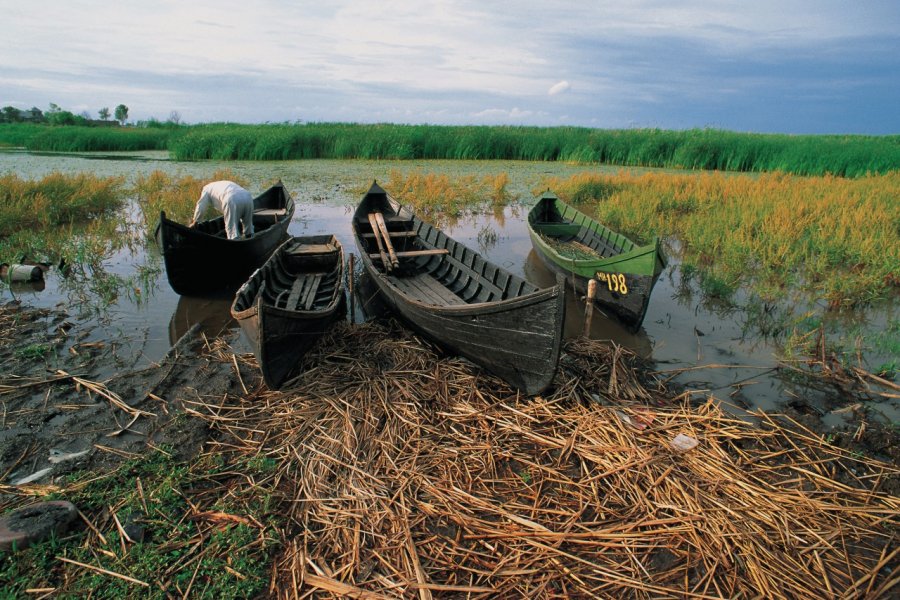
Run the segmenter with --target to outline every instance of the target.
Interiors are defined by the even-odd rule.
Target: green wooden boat
[[[618,319],[632,331],[638,330],[643,322],[652,290],[667,261],[657,237],[647,245],[639,246],[629,239],[611,230],[567,204],[548,191],[541,196],[528,214],[528,228],[535,251],[549,269],[566,276],[566,280],[577,292],[586,293],[590,279],[597,279],[595,305],[607,315]]]

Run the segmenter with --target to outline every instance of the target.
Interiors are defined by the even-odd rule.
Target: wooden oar
[[[395,268],[399,267],[399,261],[391,243],[389,233],[385,222],[383,216],[380,212],[375,212],[374,216],[380,232],[385,244],[393,266]]]
[[[385,268],[385,270],[389,272],[392,268],[392,262],[388,260],[388,257],[385,251],[382,241],[379,228],[374,214],[370,213],[367,216],[373,231],[374,236],[379,251],[379,255]]]

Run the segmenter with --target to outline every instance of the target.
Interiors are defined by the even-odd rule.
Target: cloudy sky
[[[454,124],[573,125],[604,128],[656,127],[675,129],[710,127],[756,132],[900,134],[900,0],[632,0],[377,0],[260,1],[204,0],[33,0],[5,3],[0,21],[0,106],[47,109],[51,102],[75,113],[126,104],[131,120],[167,119],[175,110],[183,122],[378,122]]]

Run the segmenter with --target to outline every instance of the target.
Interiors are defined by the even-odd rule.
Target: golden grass
[[[71,175],[55,172],[34,180],[23,179],[13,173],[0,176],[0,238],[25,230],[43,230],[55,226],[86,222],[96,217],[109,214],[118,209],[124,204],[123,177],[99,177],[89,173]]]
[[[501,210],[509,202],[510,198],[507,188],[509,181],[508,174],[504,173],[479,177],[472,175],[452,178],[446,174],[427,173],[416,171],[405,174],[398,170],[392,170],[385,188],[401,203],[409,206],[421,215],[428,215],[430,222],[441,225],[446,224],[447,220],[458,217],[467,209],[477,209],[485,206]]]
[[[235,464],[252,459],[273,461],[273,472],[264,478],[235,477],[227,489],[232,497],[271,495],[284,550],[275,560],[269,594],[290,599],[320,592],[367,598],[421,597],[520,598],[524,597],[755,598],[885,597],[900,580],[890,569],[898,554],[894,538],[900,499],[877,491],[883,480],[898,477],[897,467],[853,457],[796,424],[760,413],[758,426],[727,415],[712,400],[694,408],[680,398],[665,400],[656,384],[640,382],[635,358],[620,348],[583,340],[568,345],[552,394],[528,399],[461,359],[442,358],[405,331],[371,324],[339,327],[305,360],[306,370],[290,389],[278,393],[254,387],[245,371],[249,395],[196,399],[189,410],[225,436],[209,447],[210,454],[231,456]],[[680,453],[671,446],[678,433],[700,441],[695,449]],[[220,343],[218,360],[233,362],[230,347]],[[255,367],[252,356],[241,357],[244,367]],[[196,511],[207,508],[194,497]]]
[[[900,284],[900,172],[846,179],[831,176],[803,177],[774,173],[748,177],[710,173],[684,175],[657,173],[580,174],[566,179],[546,178],[538,189],[551,188],[563,198],[590,199],[579,206],[606,224],[629,234],[674,236],[682,240],[683,261],[702,268],[735,286],[748,282],[767,297],[778,297],[785,286],[807,290],[825,299],[834,307],[869,301],[891,294]]]

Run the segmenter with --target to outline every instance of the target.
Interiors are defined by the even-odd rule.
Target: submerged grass
[[[766,174],[755,177],[708,173],[691,176],[655,173],[640,175],[624,172],[615,175],[583,174],[566,179],[548,178],[542,182],[541,190],[550,187],[564,199],[577,199],[581,209],[614,229],[646,239],[653,235],[673,236],[680,241],[680,252],[686,268],[697,271],[720,294],[747,284],[765,299],[779,299],[788,289],[799,289],[826,300],[831,309],[856,305],[896,295],[900,282],[900,202],[900,172],[867,176],[852,180],[830,176],[800,177],[783,174]]]

